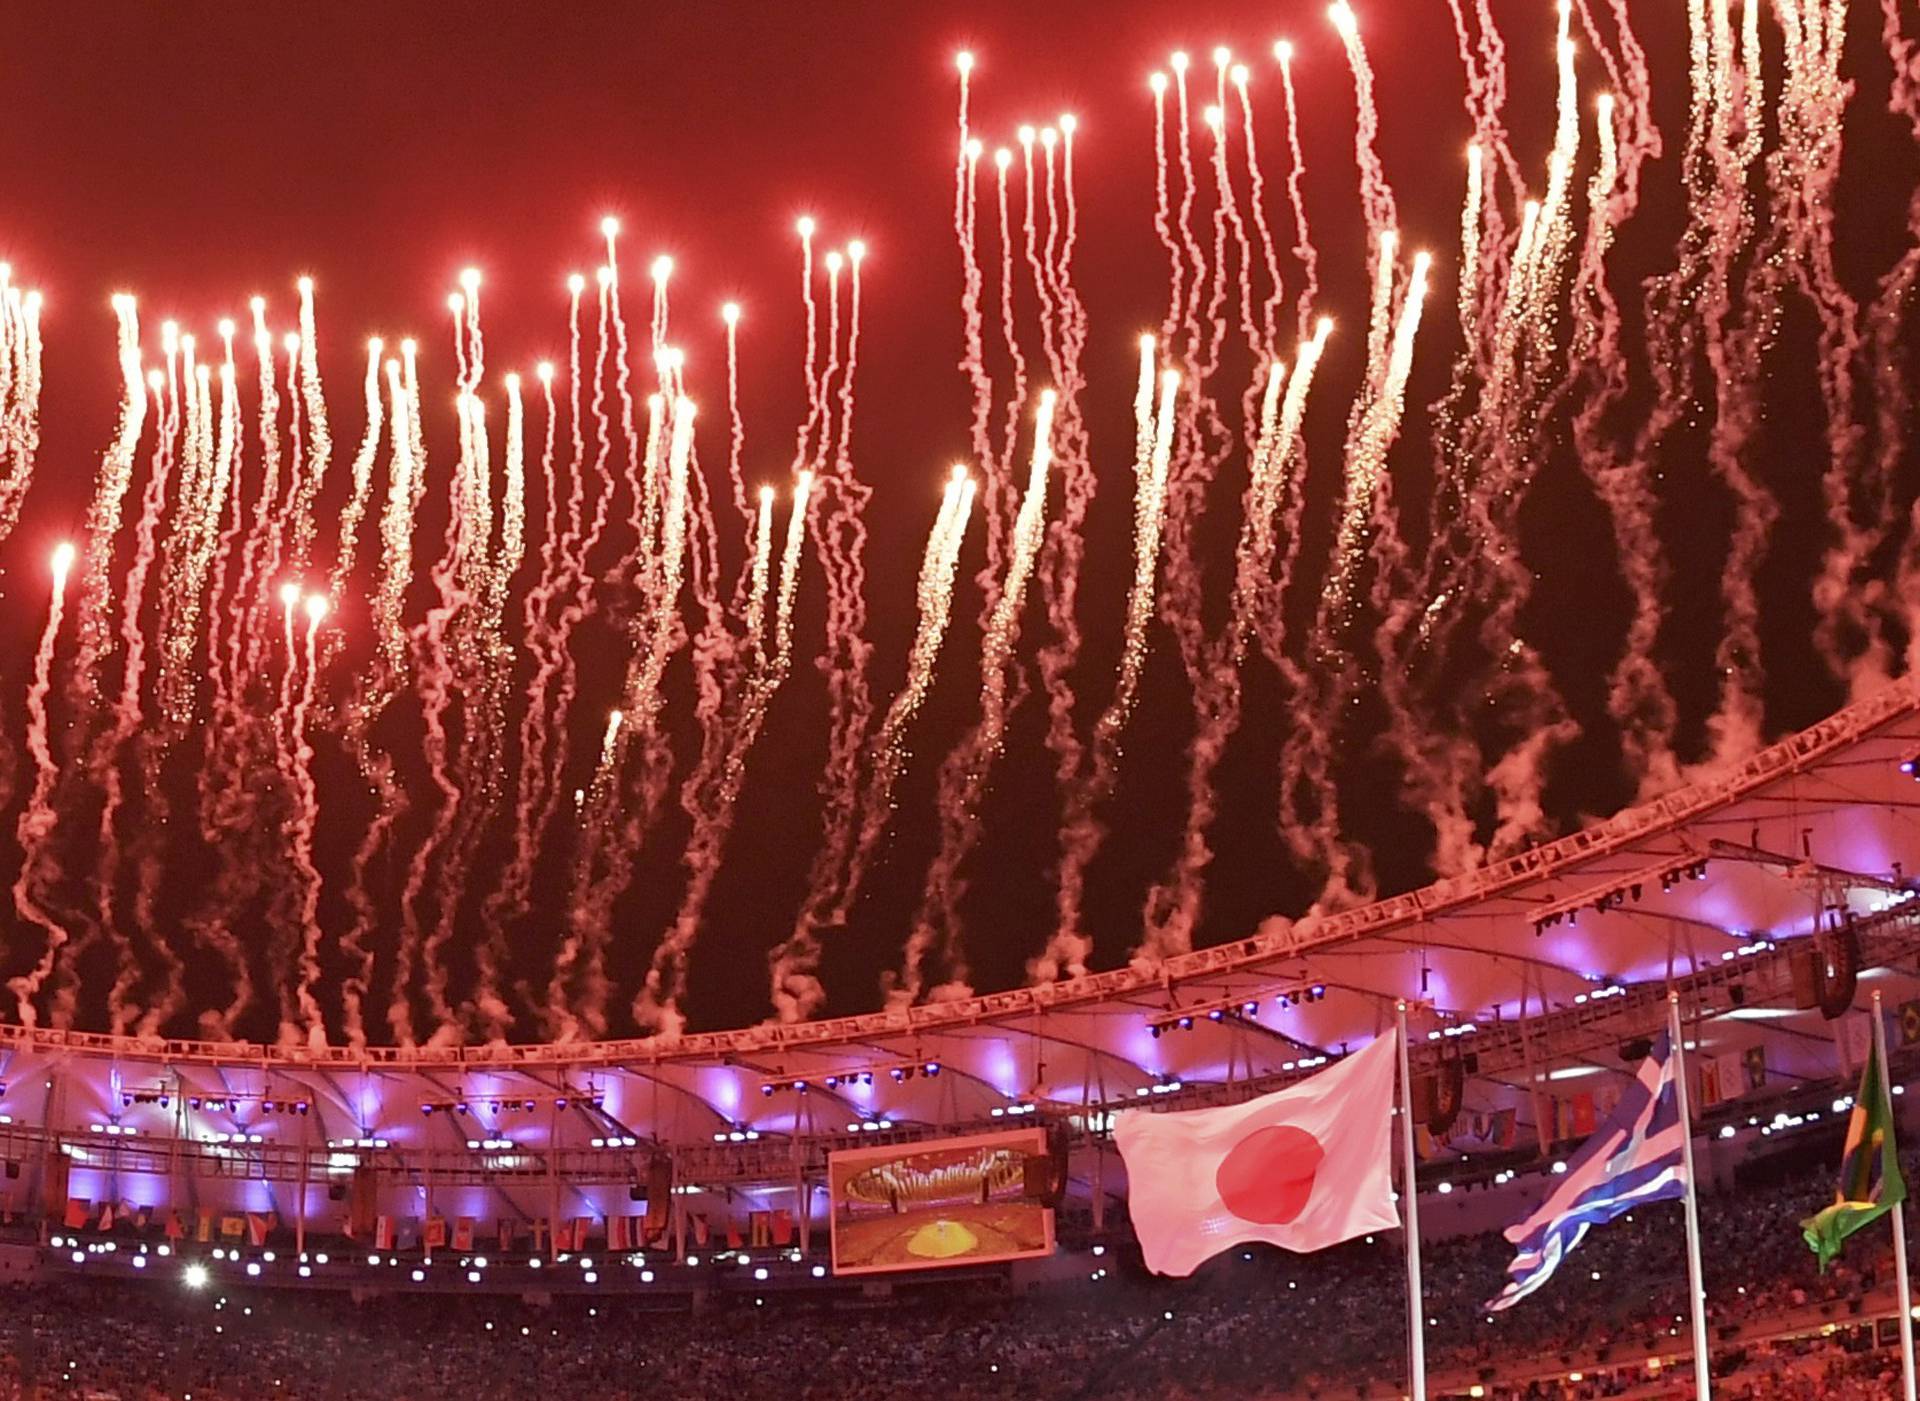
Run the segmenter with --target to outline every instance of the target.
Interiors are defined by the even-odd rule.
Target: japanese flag
[[[1184,1277],[1213,1255],[1236,1244],[1260,1240],[1299,1252],[1315,1251],[1361,1235],[1400,1226],[1391,1181],[1391,1118],[1397,1062],[1396,1036],[1391,1033],[1304,1082],[1242,1104],[1182,1112],[1123,1111],[1115,1118],[1114,1135],[1127,1167],[1129,1209],[1147,1266],[1156,1273]]]

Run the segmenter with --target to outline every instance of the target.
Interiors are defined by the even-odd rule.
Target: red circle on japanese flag
[[[1216,1188],[1226,1208],[1238,1218],[1257,1224],[1282,1225],[1297,1220],[1312,1195],[1316,1175],[1326,1156],[1323,1147],[1312,1134],[1288,1124],[1260,1128],[1240,1141],[1225,1155],[1216,1171]]]

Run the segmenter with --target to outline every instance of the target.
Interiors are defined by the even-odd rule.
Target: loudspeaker
[[[1728,991],[1730,1002],[1735,1007],[1743,1007],[1746,1003],[1747,996],[1745,986],[1737,983],[1729,986]]]
[[[338,1202],[344,1200],[347,1194],[346,1184],[339,1182],[329,1183],[328,1192],[328,1199],[333,1202]]]
[[[1836,1020],[1851,1010],[1857,987],[1859,947],[1851,911],[1845,913],[1842,930],[1825,937],[1823,955],[1816,964],[1818,1003],[1824,1019],[1831,1021]]]
[[[1621,1061],[1630,1064],[1635,1064],[1643,1060],[1651,1053],[1652,1045],[1651,1039],[1643,1036],[1623,1042],[1618,1050]]]
[[[1819,1005],[1818,967],[1819,955],[1811,940],[1806,940],[1791,949],[1789,959],[1793,1005],[1796,1010],[1811,1010]]]
[[[631,1184],[628,1189],[628,1198],[630,1202],[643,1202],[646,1198],[646,1192],[637,1184]]]

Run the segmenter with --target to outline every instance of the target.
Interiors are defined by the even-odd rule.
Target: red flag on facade
[[[250,1243],[255,1246],[265,1246],[270,1234],[277,1225],[277,1215],[273,1213],[264,1213],[248,1212],[247,1217],[247,1227]]]
[[[443,1216],[431,1216],[424,1222],[423,1241],[425,1249],[444,1249],[447,1244],[447,1222]]]
[[[621,1252],[632,1249],[632,1218],[624,1215],[615,1215],[607,1218],[607,1241],[609,1251]]]
[[[475,1218],[468,1216],[460,1216],[455,1222],[452,1241],[454,1250],[464,1252],[471,1251],[473,1247],[475,1226]]]
[[[502,1217],[497,1219],[497,1241],[499,1250],[504,1253],[511,1252],[515,1247],[516,1229],[513,1219]]]
[[[102,1231],[110,1231],[113,1227],[117,1218],[114,1204],[109,1201],[102,1203],[100,1217],[98,1223],[98,1229]]]
[[[87,1226],[91,1218],[91,1201],[86,1199],[69,1198],[63,1219],[66,1229],[79,1230]]]
[[[378,1215],[375,1220],[374,1233],[374,1249],[390,1251],[395,1248],[395,1219],[390,1215]]]
[[[186,1233],[184,1223],[178,1211],[174,1209],[169,1208],[166,1213],[164,1224],[164,1233],[167,1239],[172,1242],[178,1242],[184,1239]]]
[[[743,1249],[744,1241],[738,1223],[729,1216],[726,1227],[726,1237],[728,1248],[735,1250]]]
[[[772,1241],[775,1246],[784,1248],[791,1245],[794,1233],[792,1212],[787,1209],[774,1209],[771,1215],[771,1231]]]

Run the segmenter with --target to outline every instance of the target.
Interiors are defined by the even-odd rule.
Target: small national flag
[[[270,1235],[277,1225],[277,1213],[248,1212],[247,1217],[247,1229],[250,1243],[255,1246],[265,1246]]]
[[[616,1252],[632,1250],[632,1218],[625,1215],[612,1215],[607,1218],[607,1234],[608,1250]]]
[[[1544,1284],[1592,1226],[1601,1225],[1643,1204],[1684,1197],[1684,1134],[1673,1077],[1670,1038],[1663,1034],[1643,1062],[1633,1084],[1626,1090],[1614,1112],[1575,1153],[1550,1195],[1530,1216],[1506,1230],[1505,1237],[1517,1247],[1505,1289],[1486,1306],[1495,1312],[1511,1306]]]
[[[1920,998],[1903,1003],[1898,1010],[1898,1016],[1901,1046],[1905,1049],[1920,1044]]]
[[[1390,1134],[1398,1038],[1390,1034],[1303,1082],[1241,1104],[1179,1112],[1123,1111],[1113,1130],[1125,1162],[1129,1181],[1129,1209],[1149,1270],[1186,1277],[1208,1258],[1236,1244],[1258,1240],[1298,1252],[1312,1252],[1371,1231],[1395,1229],[1400,1223],[1392,1192]]]
[[[374,1249],[392,1251],[395,1247],[396,1238],[395,1219],[390,1215],[378,1215],[375,1220],[374,1233]]]
[[[452,1239],[452,1249],[464,1252],[473,1250],[475,1227],[474,1217],[462,1216],[455,1221]]]
[[[1851,1113],[1834,1202],[1801,1223],[1806,1240],[1816,1254],[1823,1270],[1837,1256],[1846,1237],[1877,1219],[1906,1198],[1905,1186],[1898,1162],[1891,1105],[1876,1056],[1869,1055]]]
[[[65,1227],[70,1230],[79,1230],[85,1228],[91,1220],[91,1201],[87,1199],[69,1198],[63,1219]]]
[[[446,1218],[436,1215],[428,1218],[424,1224],[423,1237],[424,1248],[428,1250],[446,1248],[448,1231]]]
[[[500,1252],[509,1253],[515,1248],[516,1226],[513,1219],[501,1216],[497,1221],[497,1239]]]

